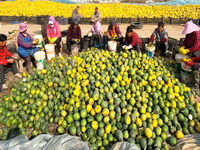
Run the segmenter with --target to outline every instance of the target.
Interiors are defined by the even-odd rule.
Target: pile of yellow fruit
[[[165,5],[155,6],[135,5],[116,3],[112,4],[81,4],[81,7],[79,11],[83,16],[85,18],[89,18],[93,15],[95,7],[98,6],[99,9],[101,13],[102,18],[108,17],[123,18],[121,17],[127,18],[131,17],[132,18],[138,18],[136,17],[144,18],[142,17],[152,18],[154,17],[159,18],[163,17],[165,18],[169,17],[176,18],[182,17],[183,18],[191,18],[195,19],[199,18],[199,13],[200,5],[195,5],[173,6]],[[71,17],[72,12],[76,6],[76,4],[65,4],[56,2],[46,1],[36,1],[32,2],[24,0],[17,0],[13,2],[9,1],[3,2],[1,3],[0,12],[0,16],[25,16],[29,17],[34,16],[47,15],[56,16]]]

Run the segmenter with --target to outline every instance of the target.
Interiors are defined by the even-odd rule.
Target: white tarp
[[[92,147],[90,143],[85,141],[82,141],[80,137],[68,135],[69,134],[58,135],[46,134],[42,134],[38,136],[31,140],[29,140],[26,136],[22,135],[20,135],[12,139],[8,140],[1,140],[0,143],[0,150],[93,150]],[[139,150],[139,149],[136,145],[126,142],[118,142],[112,146],[111,150]]]

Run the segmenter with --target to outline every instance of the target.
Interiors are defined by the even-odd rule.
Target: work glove
[[[179,48],[179,53],[183,54],[182,53],[182,52],[185,48],[185,46],[183,46]]]
[[[39,40],[39,39],[36,38],[33,42],[33,44],[38,44]]]
[[[57,37],[53,37],[55,38],[52,38],[51,43],[54,43],[57,39]]]
[[[185,61],[185,63],[189,66],[192,66],[197,63]]]
[[[189,49],[183,49],[181,52],[181,54],[185,55],[190,52]]]
[[[125,49],[126,45],[123,45],[122,48]]]
[[[187,61],[187,59],[183,57],[182,60],[183,62]]]
[[[126,46],[125,49],[126,50],[133,48],[132,47],[132,45],[128,45],[130,46]]]
[[[75,42],[78,43],[81,41],[79,39],[75,39]]]
[[[116,38],[112,37],[109,39],[113,40]]]
[[[48,40],[50,44],[52,39],[50,37],[49,36]]]
[[[181,60],[184,62],[188,61],[186,62],[193,62],[193,60],[189,58],[188,59],[184,58]]]

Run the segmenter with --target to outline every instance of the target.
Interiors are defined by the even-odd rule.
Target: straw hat
[[[193,32],[194,31],[198,31],[199,29],[199,27],[191,21],[189,21],[185,24],[185,28],[182,33],[183,34],[188,34]]]
[[[74,25],[78,25],[78,19],[77,18],[73,18],[72,20],[74,24]]]
[[[23,32],[28,29],[28,28],[27,24],[23,23],[20,23],[19,26],[19,32]]]
[[[92,15],[91,20],[91,22],[95,22],[99,20],[98,19],[95,15]]]

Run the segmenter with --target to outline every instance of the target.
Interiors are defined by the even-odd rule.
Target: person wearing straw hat
[[[28,27],[26,23],[20,23],[19,26],[19,33],[17,38],[18,50],[19,54],[24,58],[26,62],[26,66],[28,73],[31,73],[32,72],[31,67],[31,59],[34,65],[35,66],[36,66],[34,62],[34,53],[40,50],[40,48],[36,47],[34,47],[34,44],[37,44],[39,40],[38,39],[34,40],[31,37],[27,32]]]
[[[17,57],[8,51],[6,47],[7,37],[6,35],[2,34],[0,34],[0,85],[2,85],[3,89],[8,89],[8,87],[5,83],[5,79],[4,78],[5,72],[7,72],[9,67],[10,68],[11,68],[13,73],[15,77],[20,78],[22,78],[22,74],[21,76],[18,72],[18,70],[14,59],[18,58]]]
[[[101,21],[101,14],[98,8],[99,7],[95,7],[95,11],[94,14],[97,18],[99,21],[100,23]]]
[[[79,13],[79,10],[81,6],[78,4],[76,8],[73,10],[71,18],[73,19],[71,20],[76,19],[78,19],[79,22],[81,17],[82,19],[82,14]]]
[[[167,39],[168,41],[168,35],[167,31],[164,27],[164,23],[163,22],[159,22],[158,24],[158,28],[155,29],[150,38],[150,45],[151,43],[155,44],[156,49],[155,52],[157,54],[162,54],[160,55],[165,56],[166,51],[167,53],[168,48],[168,44]]]
[[[195,57],[200,56],[200,30],[198,26],[191,21],[188,21],[185,25],[185,27],[182,33],[186,35],[182,46],[180,49],[179,53],[183,54],[187,54],[188,54],[188,52],[191,57]]]
[[[92,34],[90,42],[90,47],[94,47],[94,40],[97,40],[99,43],[99,48],[102,49],[102,40],[103,36],[101,24],[98,19],[94,14],[91,18],[92,25],[91,32]]]
[[[67,36],[67,46],[69,54],[67,55],[71,55],[72,54],[71,50],[71,46],[74,44],[80,44],[80,51],[79,49],[80,53],[83,49],[84,45],[84,40],[81,35],[81,29],[79,25],[78,24],[78,19],[76,18],[77,19],[73,19],[72,24],[68,27]]]
[[[45,43],[49,43],[51,44],[55,43],[56,44],[55,49],[56,53],[58,53],[58,55],[59,55],[61,47],[61,43],[60,45],[61,39],[61,35],[60,28],[58,23],[52,15],[50,18],[49,16],[49,21],[47,27],[47,39],[45,39]]]

